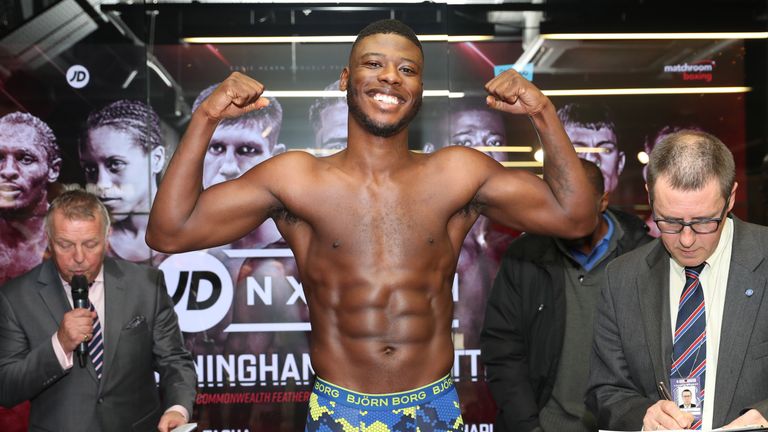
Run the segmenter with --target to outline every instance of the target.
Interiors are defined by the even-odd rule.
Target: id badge
[[[702,406],[702,402],[700,398],[702,391],[700,377],[693,378],[670,378],[670,389],[673,400],[680,409],[693,415],[696,421],[701,420]]]

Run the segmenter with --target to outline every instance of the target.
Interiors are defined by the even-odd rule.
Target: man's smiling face
[[[382,137],[390,137],[405,129],[418,112],[422,102],[423,85],[422,80],[423,58],[420,49],[408,39],[396,33],[370,35],[359,41],[350,55],[349,67],[344,69],[340,82],[342,90],[347,90],[347,101],[352,118],[371,134]]]

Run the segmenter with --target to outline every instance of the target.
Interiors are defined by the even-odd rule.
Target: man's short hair
[[[269,105],[261,109],[252,111],[235,118],[227,118],[223,119],[219,122],[219,126],[239,127],[246,129],[269,130],[269,141],[273,147],[278,141],[278,137],[281,129],[283,114],[282,107],[276,98],[268,97]],[[192,110],[195,111],[209,95],[210,96],[220,83],[215,83],[200,92],[193,104]]]
[[[321,97],[314,100],[309,109],[309,121],[316,133],[321,127],[322,119],[321,115],[324,110],[335,105],[340,104],[347,106],[346,97],[341,96],[337,97]],[[340,81],[336,80],[324,88],[324,91],[340,91]]]
[[[394,19],[383,19],[374,22],[368,25],[359,32],[351,50],[352,52],[360,41],[369,36],[380,34],[396,34],[404,37],[408,39],[418,47],[423,57],[423,48],[415,32],[410,27],[398,20]]]
[[[581,164],[585,172],[588,180],[590,184],[593,188],[597,196],[601,196],[605,193],[604,178],[602,172],[598,166],[594,162],[581,158],[580,159]]]
[[[0,129],[7,129],[19,125],[28,126],[36,131],[37,137],[35,144],[44,148],[46,153],[49,166],[61,159],[60,150],[56,141],[55,135],[49,126],[39,118],[31,114],[23,112],[14,112],[0,117]]]
[[[683,130],[687,130],[704,131],[700,127],[693,125],[681,125],[674,124],[670,125],[666,125],[659,129],[656,133],[652,135],[646,136],[644,144],[644,151],[649,155],[657,143],[661,141],[664,137],[672,133],[677,132]]]
[[[102,202],[96,195],[79,188],[67,190],[53,200],[45,216],[45,229],[50,242],[53,238],[53,214],[57,211],[61,212],[66,219],[71,220],[95,220],[99,214],[103,223],[105,239],[110,227],[110,218],[109,211]]]
[[[682,390],[681,394],[685,394],[686,392],[690,394],[691,396],[692,394],[692,393],[690,389],[686,389]]]
[[[147,153],[157,147],[164,145],[161,135],[160,122],[159,117],[152,107],[140,101],[123,99],[113,102],[99,110],[90,113],[86,122],[83,143],[87,142],[87,132],[100,127],[110,127],[130,134],[138,145]]]
[[[700,190],[712,179],[716,179],[720,185],[722,197],[727,200],[731,193],[735,180],[735,163],[732,153],[721,140],[714,136],[705,132],[692,130],[683,130],[668,135],[657,144],[651,153],[648,165],[647,186],[652,200],[655,184],[660,177],[665,176],[674,190],[691,191]]]
[[[583,127],[589,129],[598,130],[604,128],[611,129],[615,134],[616,128],[612,113],[609,107],[602,103],[569,103],[558,109],[557,114],[564,128],[570,125],[578,127]]]

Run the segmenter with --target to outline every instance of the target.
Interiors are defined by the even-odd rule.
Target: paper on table
[[[181,425],[171,430],[171,432],[190,432],[194,431],[197,427],[197,423],[188,423]]]
[[[708,431],[701,431],[704,432],[714,432],[718,431],[737,432],[768,432],[768,428],[760,425],[750,425],[746,426],[726,429],[722,428],[713,429]],[[664,432],[690,432],[690,430],[667,430]],[[598,432],[617,432],[619,431],[603,430],[602,429]],[[640,430],[636,432],[641,432]]]

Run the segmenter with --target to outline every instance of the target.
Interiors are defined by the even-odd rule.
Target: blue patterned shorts
[[[366,394],[351,391],[316,378],[310,400],[305,432],[436,432],[463,431],[463,422],[457,393],[450,375],[440,380],[414,390],[389,394]]]

